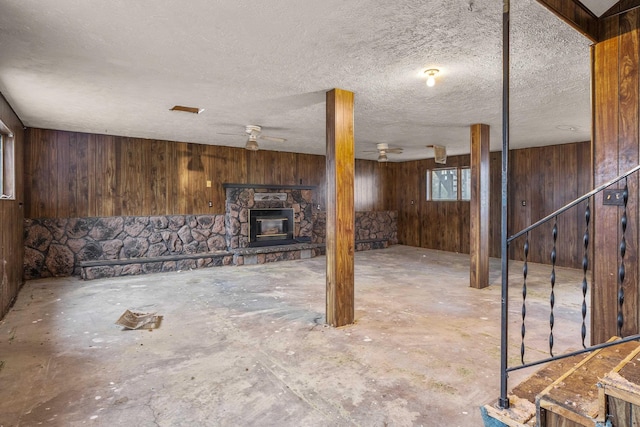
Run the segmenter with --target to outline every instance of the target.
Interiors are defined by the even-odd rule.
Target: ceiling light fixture
[[[387,162],[388,160],[388,158],[386,154],[387,153],[381,152],[378,157],[377,161],[380,162]]]
[[[435,84],[435,76],[439,73],[440,69],[431,68],[433,69],[428,69],[424,71],[424,74],[427,75],[427,79],[426,84],[429,87],[433,87]]]
[[[251,134],[248,139],[245,146],[245,149],[252,151],[257,151],[259,148],[257,141],[257,136],[253,134]]]

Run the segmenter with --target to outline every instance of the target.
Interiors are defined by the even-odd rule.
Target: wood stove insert
[[[293,244],[297,242],[294,238],[294,231],[295,227],[294,220],[293,209],[289,208],[272,208],[270,209],[249,209],[249,239],[248,246],[252,247]]]

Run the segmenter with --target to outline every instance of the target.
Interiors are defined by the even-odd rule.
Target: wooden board
[[[599,382],[601,398],[598,422],[604,422],[610,419],[614,426],[637,426],[640,421],[640,345],[636,350],[632,352]]]
[[[14,133],[14,156],[15,200],[0,200],[0,260],[4,260],[0,264],[0,319],[5,314],[16,297],[19,290],[23,283],[23,259],[24,255],[23,236],[23,207],[24,199],[23,182],[23,156],[25,144],[25,134],[23,125],[0,93],[0,120]]]
[[[640,11],[636,9],[601,21],[602,41],[593,47],[593,108],[594,132],[593,137],[594,185],[599,185],[625,172],[638,162],[639,154],[638,130],[640,125],[639,55],[640,35],[638,29],[640,25]],[[623,208],[616,206],[603,206],[601,196],[596,196],[594,206],[594,231],[593,246],[599,249],[593,263],[593,291],[592,296],[593,318],[591,325],[591,338],[593,343],[602,342],[612,335],[617,334],[617,270],[619,263],[619,247],[621,235],[620,219]],[[636,334],[639,330],[638,304],[640,296],[637,264],[633,269],[629,263],[625,283],[625,304],[623,308],[625,323],[621,335]],[[628,220],[627,241],[636,243],[627,246],[627,260],[637,259],[638,223],[638,208],[637,197],[632,197],[628,210]],[[638,195],[636,176],[629,183],[631,194]]]
[[[636,342],[628,342],[622,344],[594,351],[589,356],[551,384],[538,395],[536,404],[542,413],[543,409],[551,423],[541,425],[552,426],[559,425],[553,420],[564,419],[577,423],[576,425],[593,426],[600,411],[598,381],[618,365],[628,354],[637,349],[640,344]]]
[[[587,354],[582,354],[554,361],[547,364],[512,389],[511,393],[519,398],[535,403],[536,396],[548,387],[551,383],[581,362],[589,355]]]

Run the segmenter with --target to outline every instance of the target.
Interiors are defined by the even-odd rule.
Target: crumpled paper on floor
[[[163,316],[158,316],[155,312],[151,313],[144,313],[132,311],[127,309],[115,323],[127,329],[155,329],[159,327]]]

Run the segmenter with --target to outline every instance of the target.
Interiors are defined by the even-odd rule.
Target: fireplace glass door
[[[249,246],[262,246],[284,244],[289,244],[294,242],[293,229],[294,231],[293,214],[293,209],[281,208],[283,209],[249,209]]]

